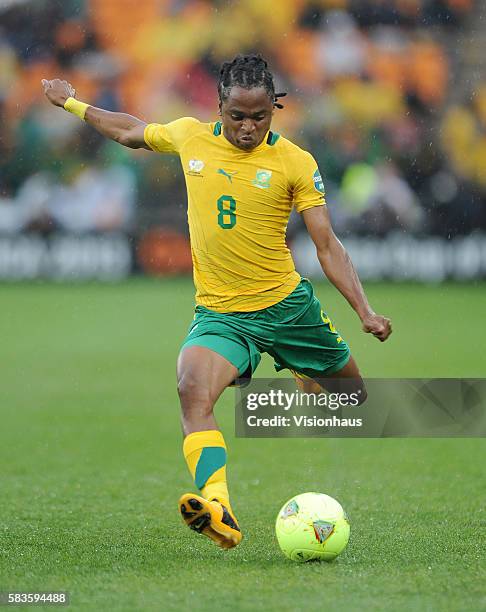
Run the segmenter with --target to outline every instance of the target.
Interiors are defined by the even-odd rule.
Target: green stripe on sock
[[[202,489],[211,476],[219,469],[226,465],[226,450],[222,447],[205,447],[202,451],[196,467],[195,478],[195,483],[198,488]]]

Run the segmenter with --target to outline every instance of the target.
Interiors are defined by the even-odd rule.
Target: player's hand
[[[68,97],[75,97],[75,90],[71,84],[64,80],[56,79],[50,80],[42,79],[41,83],[44,89],[45,95],[52,104],[63,108]]]
[[[365,333],[370,333],[377,338],[382,342],[388,338],[392,332],[391,320],[383,316],[374,313],[369,315],[368,315],[363,319],[362,324],[363,324],[362,328]]]

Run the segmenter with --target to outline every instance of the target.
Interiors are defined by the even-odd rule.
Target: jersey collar
[[[221,122],[217,121],[214,125],[213,130],[213,136],[222,136],[224,143],[228,145],[232,149],[242,153],[253,153],[259,151],[263,149],[268,145],[272,146],[276,143],[280,136],[279,134],[275,133],[270,130],[266,133],[261,143],[256,147],[250,151],[247,152],[239,148],[234,145],[226,138],[224,134],[224,130]]]

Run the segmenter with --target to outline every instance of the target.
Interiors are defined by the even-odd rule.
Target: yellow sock
[[[204,498],[209,500],[216,498],[221,501],[231,510],[229,503],[229,496],[226,479],[226,446],[222,433],[218,430],[208,430],[191,433],[185,437],[183,445],[183,452],[189,469],[196,485]]]

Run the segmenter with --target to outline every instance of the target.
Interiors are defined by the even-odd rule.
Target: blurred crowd
[[[239,52],[260,51],[269,61],[280,91],[287,91],[284,110],[275,111],[275,129],[313,152],[320,165],[334,222],[339,232],[384,234],[395,229],[449,236],[486,228],[486,84],[472,91],[455,92],[456,34],[467,30],[478,8],[472,0],[220,0],[6,0],[0,4],[0,233],[33,229],[47,232],[61,228],[76,232],[116,229],[135,231],[156,225],[185,229],[185,189],[177,159],[128,150],[104,139],[76,118],[49,105],[43,96],[40,79],[60,77],[72,82],[80,99],[113,111],[123,110],[149,121],[166,122],[187,114],[207,121],[217,119],[216,85],[220,63]]]

